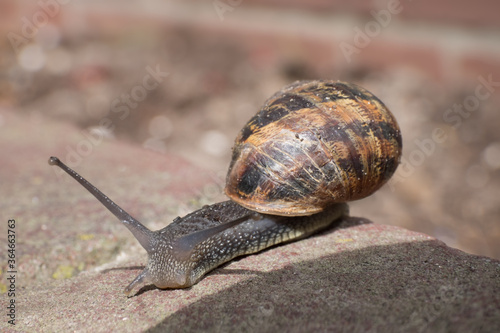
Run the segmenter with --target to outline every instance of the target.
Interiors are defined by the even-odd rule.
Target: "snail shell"
[[[400,130],[395,118],[384,104],[368,90],[354,84],[336,81],[303,81],[287,86],[267,100],[264,106],[244,127],[236,138],[226,182],[225,192],[232,200],[249,209],[269,214],[282,215],[310,215],[321,211],[334,203],[357,200],[368,196],[381,187],[394,173],[399,163],[402,152],[402,140]]]

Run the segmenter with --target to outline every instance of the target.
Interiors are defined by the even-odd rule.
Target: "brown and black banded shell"
[[[371,194],[387,182],[398,166],[402,150],[402,140],[399,127],[393,115],[379,99],[366,90],[354,84],[336,81],[303,81],[287,86],[270,98],[256,115],[249,121],[236,138],[232,159],[227,176],[225,192],[233,200],[250,209],[265,213],[279,215],[308,215],[316,213],[335,202],[345,202],[363,198]]]

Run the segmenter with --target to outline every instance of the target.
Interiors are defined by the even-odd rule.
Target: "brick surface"
[[[3,182],[0,191],[3,198],[1,205],[5,218],[15,218],[17,235],[16,330],[49,332],[84,331],[100,332],[119,331],[123,332],[179,330],[195,331],[357,331],[390,331],[397,325],[399,331],[500,331],[500,261],[472,255],[450,248],[432,237],[397,227],[375,224],[358,217],[346,218],[322,234],[237,260],[215,270],[191,288],[183,290],[159,290],[152,286],[144,286],[129,299],[121,292],[143,267],[147,256],[131,235],[98,202],[66,175],[59,176],[47,163],[47,156],[54,154],[64,156],[67,144],[76,145],[82,138],[73,126],[2,112],[3,130],[0,134],[0,148],[9,157],[0,172]],[[108,140],[100,145],[76,167],[81,173],[152,229],[158,229],[178,214],[185,215],[185,201],[197,202],[191,209],[200,205],[200,192],[209,181],[200,170],[174,156],[156,154],[132,146]],[[0,324],[2,331],[11,328],[4,319]],[[1,233],[6,235],[6,225],[2,222]],[[2,275],[0,288],[7,289]]]
[[[491,75],[496,83],[500,81],[500,61],[496,58],[490,57],[492,56],[477,54],[475,54],[467,54],[462,57],[460,64],[461,70],[464,74],[466,76],[472,79],[476,79],[478,75],[482,75],[484,77]],[[499,94],[500,92],[497,87],[495,93]]]
[[[464,24],[477,26],[496,27],[500,26],[500,2],[493,0],[481,0],[477,1],[459,0],[445,0],[441,1],[423,0],[414,1],[408,0],[402,0],[398,2],[404,9],[401,15],[406,19],[456,25]],[[315,0],[313,1],[301,0],[288,1],[284,0],[273,0],[269,1],[255,0],[248,0],[244,3],[251,5],[288,7],[292,6],[301,9],[336,12],[335,11],[352,13],[368,16],[371,10],[379,10],[386,7],[388,1],[366,1],[360,0],[352,1],[334,0],[336,1],[322,0]]]
[[[386,40],[377,39],[364,49],[361,49],[359,54],[353,56],[353,61],[357,62],[359,66],[368,70],[382,72],[398,68],[411,68],[427,75],[438,81],[443,80],[445,76],[444,69],[442,65],[443,59],[438,49],[431,45],[423,46],[390,42]]]

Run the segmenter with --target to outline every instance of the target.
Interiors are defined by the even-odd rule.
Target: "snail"
[[[185,288],[196,284],[206,273],[238,256],[255,253],[276,244],[304,238],[325,228],[341,217],[349,215],[347,202],[367,197],[386,183],[398,166],[402,151],[402,140],[399,127],[393,115],[379,99],[365,89],[350,83],[324,80],[320,81],[300,81],[285,87],[268,99],[262,108],[242,129],[236,139],[226,181],[225,193],[231,200],[204,207],[181,218],[177,217],[171,224],[158,231],[151,231],[127,213],[86,180],[55,157],[49,158],[49,164],[59,166],[89,191],[128,228],[148,253],[148,262],[145,268],[125,289],[127,296],[138,284],[149,283],[159,288]]]

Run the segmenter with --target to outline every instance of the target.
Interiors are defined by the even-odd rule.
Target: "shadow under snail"
[[[127,295],[140,283],[151,283],[160,288],[185,288],[197,283],[207,272],[238,256],[254,253],[274,245],[306,237],[327,227],[339,218],[348,214],[347,202],[363,198],[371,194],[387,182],[398,166],[402,150],[401,133],[395,118],[383,103],[371,93],[355,84],[328,80],[322,81],[300,81],[285,87],[270,98],[261,109],[243,128],[236,138],[226,182],[225,192],[231,200],[204,207],[182,218],[178,218],[161,230],[151,231],[127,213],[86,180],[55,157],[49,158],[49,164],[59,166],[86,188],[128,228],[148,253],[148,262],[145,268],[124,290]]]

